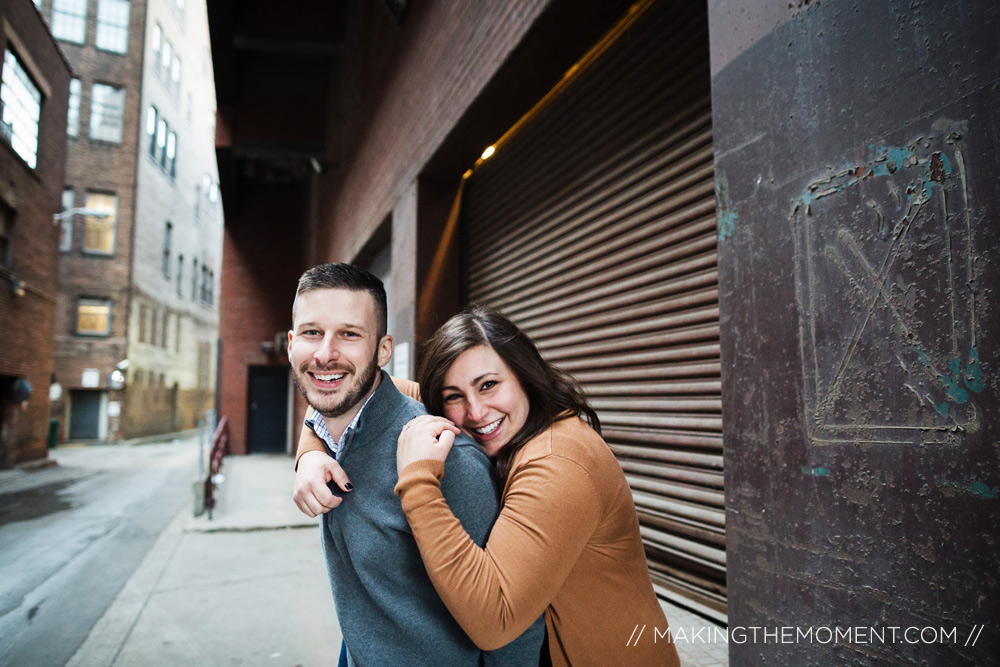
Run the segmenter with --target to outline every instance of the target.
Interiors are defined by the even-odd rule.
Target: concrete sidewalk
[[[191,517],[191,504],[180,512],[161,535],[143,561],[68,664],[74,667],[134,666],[152,667],[240,665],[289,666],[334,665],[339,654],[341,638],[318,535],[318,521],[300,514],[291,499],[294,476],[291,457],[278,455],[227,456],[213,519]],[[698,639],[676,642],[683,664],[692,667],[723,667],[728,664],[726,644]],[[687,637],[698,637],[699,628],[709,637],[713,624],[683,609],[663,603],[670,625]]]
[[[294,475],[290,456],[227,456],[213,520],[191,517],[191,504],[179,513],[157,540],[146,557],[68,664],[76,666],[138,666],[151,667],[239,665],[336,665],[341,639],[317,531],[318,521],[300,514],[290,499]]]

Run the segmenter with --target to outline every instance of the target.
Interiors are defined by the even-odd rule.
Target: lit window
[[[174,56],[171,66],[171,73],[170,77],[171,81],[171,86],[175,94],[179,93],[180,89],[181,66],[181,62],[178,57]]]
[[[155,139],[156,135],[156,130],[158,119],[158,114],[156,108],[151,106],[147,111],[146,128],[146,132],[149,138],[149,155],[155,159],[156,153],[156,143]]]
[[[101,217],[90,215],[85,216],[84,252],[102,254],[113,254],[115,249],[115,238],[117,197],[112,194],[87,192],[85,208],[108,213],[107,217]]]
[[[123,54],[127,52],[130,5],[129,0],[99,0],[98,6],[97,27],[95,42],[97,47],[105,50]]]
[[[67,136],[76,138],[79,132],[80,112],[82,87],[80,79],[73,78],[70,82],[69,91],[67,122]]]
[[[164,155],[164,160],[161,165],[171,177],[175,176],[177,141],[177,136],[175,132],[172,131],[168,133],[167,138],[166,149]]]
[[[95,83],[92,90],[90,125],[90,138],[115,143],[121,143],[124,106],[125,102],[125,89],[103,84]]]
[[[51,29],[53,36],[59,39],[80,44],[85,43],[87,0],[53,0],[52,7],[52,18]]]
[[[107,299],[79,299],[77,315],[77,335],[106,335],[110,333],[110,316],[111,302]]]
[[[158,68],[160,59],[160,53],[162,46],[162,30],[159,24],[154,24],[151,39],[151,44],[153,52],[153,60],[154,66]]]
[[[169,41],[164,40],[161,51],[160,69],[165,73],[169,72],[172,59],[172,47]]]
[[[65,252],[69,252],[72,248],[73,225],[75,214],[67,217],[61,221],[61,230],[60,251]],[[63,192],[61,201],[62,211],[67,211],[74,208],[75,198],[73,187],[66,187]]]
[[[9,50],[4,54],[3,79],[0,83],[0,102],[3,106],[0,127],[0,132],[10,143],[15,152],[33,169],[37,164],[38,137],[41,100],[41,94],[13,52]]]
[[[160,163],[162,164],[164,159],[167,133],[167,123],[162,118],[158,120],[156,136],[156,154],[159,158]]]

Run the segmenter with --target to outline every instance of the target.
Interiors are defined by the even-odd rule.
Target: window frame
[[[116,193],[96,190],[87,190],[85,194],[85,208],[109,211],[110,215],[103,219],[88,215],[84,216],[84,235],[82,247],[82,252],[87,255],[106,256],[114,256],[116,249],[118,198]],[[101,246],[91,245],[92,235],[106,235],[109,240],[109,248],[102,248]],[[91,199],[99,197],[110,197],[114,208],[109,209]]]
[[[37,166],[41,125],[41,109],[44,99],[42,88],[9,43],[4,53],[2,78],[0,85],[0,133],[18,156],[30,168],[34,170]]]
[[[116,86],[108,83],[94,82],[91,87],[91,97],[89,131],[89,137],[91,141],[97,141],[112,144],[121,145],[124,133],[124,117],[126,101],[126,88],[122,86]],[[120,104],[117,108],[119,112],[117,116],[117,126],[114,133],[109,130],[100,130],[104,125],[110,126],[104,119],[115,118],[106,112],[112,108],[106,101],[116,98],[120,99]],[[99,87],[101,91],[107,90],[113,92],[98,94]]]
[[[124,55],[128,54],[129,28],[131,17],[131,3],[127,0],[98,0],[95,39],[95,47],[104,51]],[[124,25],[110,22],[108,15],[114,13],[114,9],[119,9],[124,6]],[[110,44],[102,45],[102,35],[106,39],[110,39]],[[121,49],[115,47],[118,43],[122,43]],[[123,42],[120,38],[124,36]]]
[[[81,45],[86,43],[88,0],[52,0],[52,6],[50,30],[54,37],[59,40]],[[70,8],[78,10],[82,9],[82,13],[74,13]],[[68,29],[73,29],[72,35]],[[75,36],[78,31],[80,36]]]
[[[96,297],[86,297],[82,296],[77,299],[75,326],[74,334],[78,336],[95,337],[109,337],[112,332],[112,301],[110,298]],[[81,328],[81,322],[83,315],[82,309],[86,307],[100,307],[106,309],[105,316],[105,327],[103,331],[94,330]]]

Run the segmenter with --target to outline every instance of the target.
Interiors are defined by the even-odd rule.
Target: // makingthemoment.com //
[[[641,641],[676,643],[733,643],[798,644],[805,643],[828,644],[933,644],[946,643],[974,646],[985,625],[975,625],[967,632],[955,627],[917,626],[830,626],[808,627],[784,626],[738,626],[730,628],[712,627],[697,627],[659,628],[637,624],[625,646],[638,646]]]

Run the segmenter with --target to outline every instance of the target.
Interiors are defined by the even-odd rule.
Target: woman
[[[413,420],[400,434],[397,461],[400,477],[396,488],[435,588],[472,641],[488,651],[515,639],[544,611],[553,665],[679,665],[675,647],[664,636],[668,625],[650,581],[631,493],[619,464],[599,434],[599,422],[575,381],[543,360],[531,340],[503,315],[481,308],[472,308],[450,319],[428,342],[419,376],[421,392],[430,415]],[[445,458],[459,428],[477,441],[489,456],[496,458],[502,510],[484,549],[476,546],[449,509],[439,489]]]

